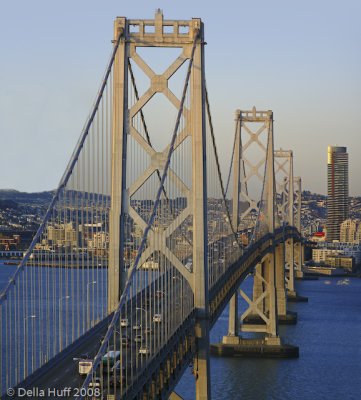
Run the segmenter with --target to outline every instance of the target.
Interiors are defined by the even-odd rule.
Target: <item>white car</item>
[[[120,322],[120,326],[123,327],[127,327],[129,326],[129,322],[128,319],[124,318],[125,319],[121,319]]]
[[[89,383],[89,389],[90,387],[93,388],[101,388],[101,379],[97,377],[96,378],[92,378],[94,379]]]
[[[148,355],[150,354],[150,350],[148,346],[141,346],[139,349],[139,354],[142,355]]]
[[[82,375],[87,375],[90,371],[92,367],[93,363],[93,360],[80,360],[78,365],[78,369],[79,375],[84,376]]]
[[[154,314],[153,318],[153,322],[158,323],[162,322],[162,314]]]

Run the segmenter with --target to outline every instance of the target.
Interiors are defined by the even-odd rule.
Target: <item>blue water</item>
[[[297,289],[299,293],[308,297],[309,303],[289,303],[289,309],[298,312],[298,325],[279,327],[283,342],[298,345],[300,349],[300,357],[296,359],[251,359],[211,357],[212,400],[240,399],[245,400],[342,400],[361,400],[361,279],[351,277],[349,285],[336,285],[340,278],[331,278],[331,284],[325,284],[326,279],[322,278],[316,281],[297,281]],[[189,368],[179,383],[176,392],[186,399],[195,399],[194,378]],[[212,330],[211,341],[218,342],[220,337],[227,333],[228,311],[227,308]],[[242,287],[245,291],[249,291],[252,284],[251,280],[247,280]],[[244,310],[244,302],[240,300],[239,306]]]
[[[211,357],[212,400],[240,399],[245,400],[318,400],[361,399],[361,279],[351,277],[349,285],[336,285],[340,278],[321,278],[316,281],[297,281],[297,292],[310,298],[308,303],[290,303],[289,309],[298,312],[298,323],[294,326],[280,326],[280,333],[284,342],[300,346],[300,355],[298,359],[272,360]],[[194,378],[189,368],[185,373],[176,390],[185,399],[195,399]],[[211,342],[218,342],[223,335],[227,333],[228,313],[226,309],[211,332]],[[0,287],[4,286],[15,267],[2,265],[0,261]],[[242,289],[249,293],[253,282],[249,279],[242,285]],[[240,298],[239,306],[242,312],[246,306]],[[331,284],[324,283],[331,280]]]

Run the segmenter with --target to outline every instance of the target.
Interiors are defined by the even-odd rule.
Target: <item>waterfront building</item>
[[[312,258],[314,262],[318,264],[321,263],[325,263],[326,259],[327,258],[331,256],[336,256],[340,254],[341,253],[337,250],[324,248],[315,248],[313,249],[312,250]]]
[[[48,225],[47,229],[47,240],[45,244],[50,244],[57,247],[76,247],[78,244],[78,236],[76,231],[74,228],[72,223]]]
[[[357,243],[352,243],[338,242],[321,242],[317,243],[317,248],[312,249],[312,257],[315,262],[324,262],[327,256],[334,255],[343,255],[349,257],[353,257],[357,266],[361,266],[361,244]],[[320,251],[314,251],[318,249]]]
[[[349,272],[354,272],[355,268],[355,262],[354,257],[352,257],[341,255],[329,255],[328,257],[327,255],[325,262],[326,266],[336,268],[341,268],[348,271]]]
[[[348,154],[345,147],[332,146],[328,146],[328,165],[327,173],[328,187],[327,210],[327,241],[340,240],[340,224],[349,217],[349,194],[348,171]]]
[[[361,224],[359,220],[347,219],[341,224],[340,229],[340,242],[356,243],[360,243],[361,239]]]
[[[97,232],[93,233],[93,237],[87,241],[88,253],[92,253],[93,255],[100,256],[105,256],[108,254],[109,244],[109,234],[108,232],[100,231],[102,232]]]

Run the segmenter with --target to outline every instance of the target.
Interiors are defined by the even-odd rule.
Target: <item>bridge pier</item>
[[[302,266],[304,262],[304,245],[300,242],[296,242],[295,244],[294,251],[295,257],[294,261],[295,267],[295,278],[298,279],[302,279],[304,275],[302,270]]]
[[[223,338],[221,343],[211,345],[211,353],[220,356],[224,356],[276,358],[283,357],[289,358],[298,357],[299,351],[298,346],[286,345],[282,344],[281,339],[278,333],[278,322],[277,320],[278,308],[285,309],[286,301],[284,283],[283,279],[283,301],[279,302],[277,298],[276,280],[281,281],[277,276],[277,264],[284,266],[282,262],[285,259],[279,256],[284,252],[282,246],[278,246],[275,250],[266,255],[261,262],[256,266],[255,270],[253,292],[253,301],[241,290],[242,297],[248,302],[249,307],[242,316],[241,332],[250,332],[265,333],[264,339],[243,338],[237,334],[232,335],[233,323],[235,321],[234,314],[236,308],[233,303],[235,296],[233,296],[230,305],[229,334]],[[249,323],[244,323],[249,318]]]
[[[250,307],[245,311],[241,317],[241,332],[261,332],[266,334],[265,341],[280,344],[280,340],[278,334],[277,307],[277,298],[275,282],[276,270],[275,254],[274,251],[266,255],[261,262],[256,266],[255,270],[253,290],[253,301],[241,290],[241,296],[246,300]]]
[[[279,244],[276,248],[276,280],[277,300],[278,322],[283,325],[293,324],[297,324],[297,312],[292,312],[287,310],[287,302],[289,298],[289,292],[286,288],[285,284],[286,280],[285,271],[286,273],[285,264],[285,257],[286,253],[287,241],[284,245],[284,243]]]
[[[295,297],[296,293],[294,281],[294,243],[293,238],[289,238],[286,240],[285,247],[285,256],[286,278],[286,282],[287,292],[288,296],[292,296]]]
[[[289,300],[289,295],[287,292],[285,284],[285,244],[281,243],[276,246],[275,251],[276,277],[275,281],[276,285],[277,319],[278,324],[283,325],[297,324],[297,312],[287,311],[287,303]],[[253,289],[253,299],[258,299],[264,291],[262,280],[259,277],[260,273],[255,275]],[[262,324],[263,322],[261,316],[252,312],[244,319],[243,323],[248,324]],[[264,312],[265,310],[263,302],[257,307]]]
[[[301,242],[294,242],[294,238],[289,238],[286,242],[286,259],[287,257],[286,264],[288,265],[288,269],[289,273],[287,281],[287,300],[290,302],[307,302],[308,298],[300,295],[296,292],[295,287],[296,271],[296,267],[300,262],[299,257],[302,257],[302,253],[300,250]],[[297,245],[297,255],[295,250]],[[302,275],[299,276],[303,277],[302,271],[300,271]]]
[[[225,338],[238,338],[239,325],[238,308],[238,293],[236,292],[231,299],[229,305],[229,317],[228,336]]]
[[[254,272],[253,295],[251,300],[241,289],[240,294],[248,304],[248,308],[241,317],[240,332],[265,333],[264,339],[245,339],[238,336],[235,326],[237,306],[235,302],[237,297],[233,297],[230,302],[228,335],[223,337],[222,343],[211,347],[211,351],[215,354],[225,355],[250,356],[279,356],[284,353],[288,356],[298,356],[298,347],[292,346],[288,349],[282,345],[278,330],[278,324],[280,319],[288,322],[296,320],[296,315],[287,312],[287,301],[285,281],[285,248],[283,244],[276,246],[271,243],[268,254],[264,256],[260,263],[256,265]],[[250,198],[247,189],[247,181],[254,173],[254,169],[250,171],[248,176],[243,177],[245,183],[241,188],[238,186],[241,167],[238,163],[234,172],[234,185],[237,193],[240,192],[245,200],[249,203],[249,207],[241,216],[241,222],[246,221],[252,209],[256,210],[267,232],[274,233],[275,229],[275,203],[276,205],[274,158],[273,127],[273,114],[271,110],[266,113],[258,112],[254,108],[252,112],[246,113],[243,119],[243,113],[239,113],[238,117],[241,122],[240,126],[246,122],[263,122],[268,135],[268,145],[266,150],[265,164],[266,175],[265,188],[263,201],[266,206],[263,210],[258,209],[257,203]],[[239,221],[234,216],[239,215],[238,208],[235,209],[235,203],[238,207],[239,198],[233,195],[233,222],[239,228]],[[251,137],[245,145],[247,149],[262,130],[258,130],[252,137],[251,129],[246,129]],[[239,142],[237,136],[241,133],[236,129],[237,134],[235,143],[235,160],[239,160],[239,155],[244,153],[238,151]],[[287,210],[293,226],[293,196],[290,196],[292,200],[292,210]],[[290,186],[293,193],[293,181]],[[242,160],[249,164],[247,159]]]

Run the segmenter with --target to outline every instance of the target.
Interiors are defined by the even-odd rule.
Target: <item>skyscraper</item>
[[[345,147],[328,146],[328,188],[327,211],[327,241],[340,240],[340,226],[342,222],[348,218],[349,212],[349,196],[348,173],[348,154]]]

